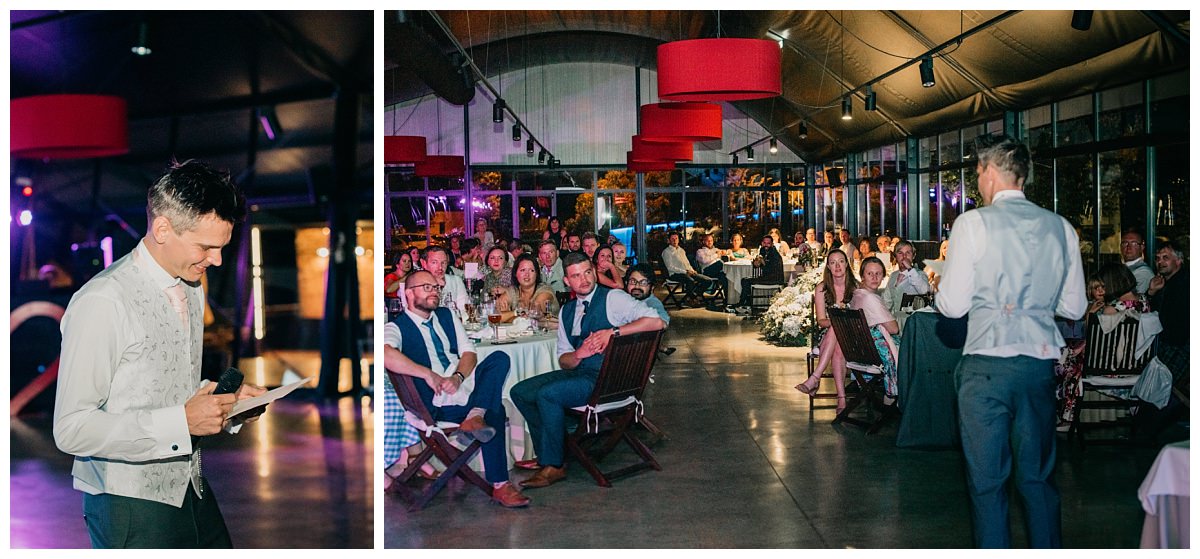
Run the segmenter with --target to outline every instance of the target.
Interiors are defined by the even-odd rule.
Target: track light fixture
[[[841,118],[844,120],[852,120],[852,100],[850,96],[844,96],[842,103],[842,114]]]
[[[752,147],[748,147],[746,150],[747,156],[747,160],[750,161],[754,161],[755,159],[754,155],[754,151]]]
[[[866,90],[865,101],[865,111],[877,111],[877,101],[876,94],[870,86],[867,86]]]
[[[138,39],[136,44],[131,48],[131,52],[138,56],[145,56],[150,55],[152,51],[148,44],[148,23],[144,22],[140,22],[138,30]],[[1089,24],[1090,22],[1090,15],[1089,17]]]
[[[522,135],[521,128],[520,124],[514,124],[512,127],[512,138],[513,142],[520,142]]]
[[[546,161],[548,152],[544,149],[543,149],[539,152],[538,159],[538,163],[543,165]]]
[[[732,165],[736,167],[739,163],[739,158],[737,153],[736,152],[733,154],[732,161]]]
[[[799,125],[798,130],[798,135],[800,139],[807,139],[808,135],[808,130],[805,122],[802,121]]]
[[[774,137],[772,137],[769,142],[769,152],[772,154],[778,154],[778,148],[777,139]]]
[[[1093,15],[1093,11],[1089,10],[1077,10],[1072,12],[1071,27],[1080,31],[1085,31],[1089,30],[1092,22]]]
[[[933,87],[935,84],[933,69],[933,62],[932,57],[924,57],[921,62],[919,67],[922,87]]]
[[[493,112],[492,119],[494,123],[502,123],[504,118],[504,111],[506,107],[506,103],[502,98],[498,98],[493,105]]]
[[[534,140],[531,138],[526,141],[526,152],[528,156],[532,157],[535,152],[535,145]]]

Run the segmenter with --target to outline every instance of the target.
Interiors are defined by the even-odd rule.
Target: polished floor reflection
[[[527,491],[534,503],[527,509],[507,510],[491,504],[479,490],[454,482],[421,512],[410,513],[399,495],[385,495],[385,546],[392,548],[434,547],[505,548],[637,547],[668,548],[970,548],[971,530],[961,452],[897,449],[894,424],[869,437],[858,427],[830,425],[833,409],[816,409],[810,420],[809,400],[792,387],[805,378],[805,349],[772,347],[760,341],[753,322],[697,308],[676,312],[665,342],[679,351],[659,361],[645,412],[669,435],[653,447],[664,471],[648,471],[615,482],[611,489],[599,488],[577,464],[568,463],[568,479],[548,488]],[[1071,548],[1137,548],[1143,516],[1135,491],[1155,458],[1156,448],[1090,447],[1084,453],[1064,438],[1060,440],[1057,480],[1063,496],[1064,543]],[[1019,502],[1014,496],[1012,509],[1014,545],[1026,545]],[[613,455],[614,464],[633,454]],[[529,475],[513,472],[514,480]]]
[[[202,442],[204,471],[216,495],[236,548],[369,548],[373,546],[374,494],[373,412],[369,398],[316,402],[300,394],[272,404],[259,422],[247,425],[239,435],[216,435]],[[58,451],[52,439],[50,413],[12,418],[11,425],[10,477],[11,545],[15,548],[79,548],[90,546],[83,520],[81,493],[71,488],[71,457]],[[316,376],[320,357],[314,352],[289,352],[283,359],[273,354],[258,359],[246,359],[240,364],[249,382],[278,385],[285,375]],[[343,362],[343,377],[350,367]]]

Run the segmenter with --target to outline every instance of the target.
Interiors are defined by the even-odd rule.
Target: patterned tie
[[[172,306],[177,313],[182,324],[186,326],[188,317],[187,304],[187,296],[182,282],[178,282],[165,290],[168,298],[171,302]]]
[[[423,324],[429,331],[432,342],[443,371],[447,370],[450,364],[450,361],[446,354],[440,338],[435,331],[433,327],[433,319],[431,319],[423,323]]]

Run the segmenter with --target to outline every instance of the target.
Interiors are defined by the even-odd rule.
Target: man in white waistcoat
[[[221,249],[230,241],[233,225],[244,217],[244,198],[227,177],[202,163],[190,161],[174,165],[148,189],[148,232],[134,250],[91,279],[72,297],[62,321],[61,359],[54,414],[53,434],[59,450],[74,455],[73,486],[84,493],[84,517],[94,548],[131,547],[172,548],[231,547],[231,540],[211,489],[201,474],[195,438],[220,432],[224,426],[234,433],[240,425],[227,425],[227,417],[236,400],[259,395],[266,389],[244,383],[236,394],[213,395],[216,383],[201,383],[204,294],[199,281],[208,267],[222,264]]]
[[[1028,148],[1008,136],[983,136],[976,140],[978,184],[985,206],[963,214],[955,221],[936,305],[941,312],[952,318],[968,315],[968,336],[955,374],[962,438],[976,547],[1011,548],[1007,484],[1010,474],[1025,505],[1029,546],[1037,548],[1062,548],[1060,496],[1054,481],[1055,455],[1055,386],[1054,363],[1065,343],[1055,323],[1055,315],[1078,321],[1085,313],[1084,279],[1077,236],[1069,221],[1028,201],[1021,191],[1031,168]]]

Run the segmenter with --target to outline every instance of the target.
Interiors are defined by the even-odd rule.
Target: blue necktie
[[[429,330],[431,339],[439,361],[444,372],[449,367],[450,361],[445,352],[442,342],[433,327],[433,320],[432,318],[422,324]]]

